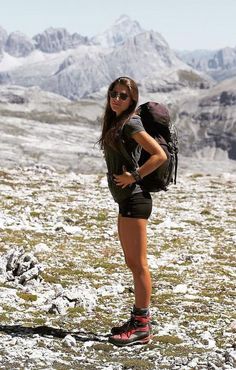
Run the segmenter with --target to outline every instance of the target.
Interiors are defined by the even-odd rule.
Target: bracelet
[[[137,183],[141,181],[142,179],[142,178],[137,170],[135,170],[131,172],[131,174],[134,178]]]

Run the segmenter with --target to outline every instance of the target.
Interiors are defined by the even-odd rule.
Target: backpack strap
[[[174,145],[172,146],[173,154],[174,152],[175,162],[175,167],[173,183],[176,184],[177,175],[178,163],[178,134],[177,129],[176,127],[172,125],[172,132],[171,137],[172,135],[172,141]]]
[[[176,151],[175,153],[175,167],[174,178],[174,182],[172,183],[176,184],[177,175],[178,161],[178,156]]]

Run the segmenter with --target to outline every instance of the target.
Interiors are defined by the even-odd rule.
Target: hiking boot
[[[140,343],[141,344],[145,344],[149,342],[152,336],[151,333],[150,314],[141,316],[131,313],[131,319],[119,327],[113,327],[111,330],[111,335],[109,338],[109,342],[115,345],[119,346],[123,346]]]
[[[111,328],[111,333],[112,335],[119,334],[125,331],[130,326],[130,322],[134,320],[135,315],[139,316],[143,316],[149,318],[149,322],[148,323],[151,331],[151,321],[150,323],[151,318],[149,310],[147,313],[143,314],[144,313],[135,313],[135,307],[133,311],[131,311],[131,318],[126,322],[122,325],[120,326],[116,326]]]

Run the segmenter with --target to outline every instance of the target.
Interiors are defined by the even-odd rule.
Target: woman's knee
[[[127,259],[125,259],[127,267],[132,271],[132,273],[138,274],[142,274],[144,272],[149,271],[149,269],[147,261],[138,261],[134,259],[125,258]]]

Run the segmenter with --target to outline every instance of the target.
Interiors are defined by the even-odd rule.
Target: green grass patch
[[[104,210],[100,210],[97,214],[95,218],[97,221],[102,222],[106,221],[108,218],[108,211]]]
[[[72,307],[68,308],[67,312],[67,316],[70,318],[75,318],[85,313],[85,309],[82,307],[76,306],[78,307]]]
[[[175,345],[183,343],[183,340],[177,336],[171,335],[156,335],[155,337],[155,341],[166,344],[170,344]]]
[[[177,345],[175,346],[166,346],[165,348],[161,349],[160,348],[160,352],[163,356],[172,357],[188,357],[191,353],[191,356],[204,354],[208,351],[204,348],[201,348],[191,347],[187,345]]]
[[[207,230],[212,234],[215,236],[217,236],[223,234],[225,231],[223,227],[210,226],[206,226],[206,230]]]
[[[167,304],[169,301],[169,300],[173,301],[173,293],[171,292],[169,293],[159,293],[158,295],[158,293],[154,295],[153,293],[153,299],[154,299],[156,304],[159,305]]]
[[[143,360],[139,358],[135,359],[136,358],[131,358],[129,359],[119,359],[119,363],[121,363],[123,367],[123,369],[138,370],[152,370],[153,368],[153,363],[147,360]]]
[[[204,209],[200,212],[201,215],[205,215],[206,216],[211,215],[211,213],[212,213],[210,209],[206,208]]]
[[[189,245],[190,244],[191,246],[191,240],[188,239],[190,238],[185,237],[181,237],[182,236],[178,237],[173,237],[171,241],[170,241],[168,245],[169,245],[169,247],[176,249],[183,246],[185,247]]]
[[[29,293],[23,292],[18,292],[16,293],[18,297],[28,302],[32,302],[36,301],[38,297],[37,296],[37,295]]]
[[[189,224],[193,226],[202,226],[202,222],[200,222],[196,220],[183,220],[183,222]]]

